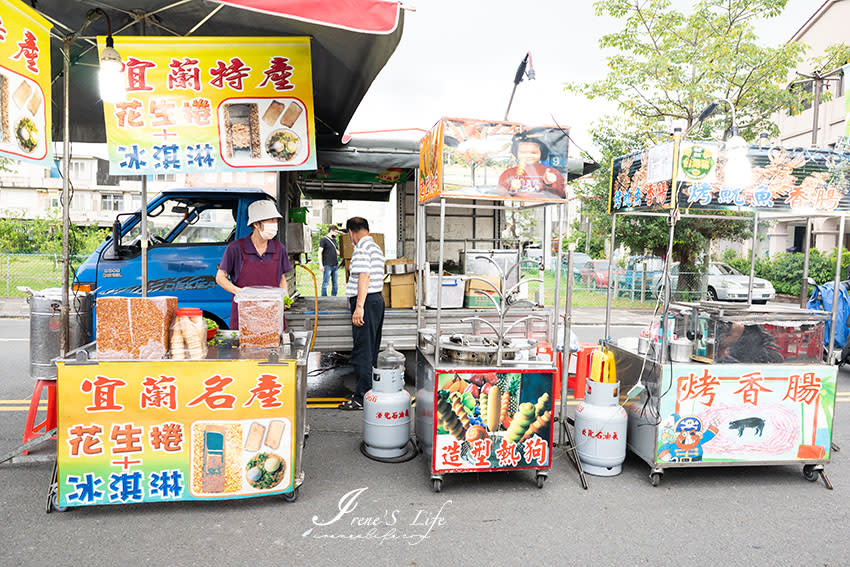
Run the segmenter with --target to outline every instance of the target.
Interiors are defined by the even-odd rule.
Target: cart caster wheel
[[[433,479],[432,482],[432,487],[434,492],[436,493],[440,493],[441,491],[442,483],[442,479]]]
[[[817,481],[820,473],[819,469],[815,468],[815,465],[805,465],[803,471],[803,475],[806,480],[810,482],[814,482]]]
[[[298,494],[298,489],[296,488],[290,493],[284,493],[282,496],[283,500],[287,502],[295,502],[297,498]]]
[[[536,484],[538,488],[538,489],[542,489],[547,478],[546,475],[537,475],[536,478]]]
[[[63,507],[58,505],[58,492],[52,492],[50,500],[50,511],[63,512],[67,511],[68,509],[67,507]]]
[[[658,472],[654,473],[650,473],[650,481],[653,487],[654,486],[659,486],[661,483],[662,477],[662,473],[656,473]]]

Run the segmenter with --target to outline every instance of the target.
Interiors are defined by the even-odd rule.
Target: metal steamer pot
[[[675,362],[691,362],[691,355],[693,351],[693,342],[685,338],[672,340],[669,345],[670,359]]]
[[[413,273],[415,270],[414,264],[386,264],[386,272],[391,275],[396,274],[400,274]]]
[[[470,335],[456,334],[442,337],[440,346],[441,356],[452,361],[473,364],[492,364],[497,362],[498,352],[498,344],[495,338]],[[520,357],[520,353],[536,348],[536,341],[513,341],[509,339],[504,339],[502,345],[502,361],[512,361]]]

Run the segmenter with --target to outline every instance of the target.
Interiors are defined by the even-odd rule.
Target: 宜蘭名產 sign
[[[243,498],[289,492],[294,488],[296,389],[294,361],[271,365],[249,360],[215,361],[160,361],[126,361],[81,365],[58,364],[58,470],[59,506],[75,506],[168,501]]]

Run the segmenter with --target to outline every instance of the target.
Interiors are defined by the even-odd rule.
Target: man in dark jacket
[[[336,297],[338,289],[338,282],[337,278],[338,266],[338,258],[339,252],[338,248],[337,237],[339,230],[335,225],[331,225],[327,235],[322,238],[319,243],[320,258],[320,262],[323,268],[323,275],[321,293],[322,297],[327,296],[327,290],[329,279],[331,283],[331,295]]]

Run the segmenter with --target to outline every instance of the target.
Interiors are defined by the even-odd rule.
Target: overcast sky
[[[588,128],[594,119],[615,108],[608,103],[588,100],[563,92],[563,83],[570,81],[590,81],[602,78],[606,72],[605,53],[598,48],[598,38],[618,28],[615,20],[594,16],[592,0],[409,0],[417,11],[406,11],[403,35],[398,48],[365,97],[349,127],[349,132],[402,128],[429,128],[442,116],[496,119],[504,118],[517,67],[526,52],[531,52],[537,79],[519,84],[509,115],[510,120],[532,124],[551,124],[555,120],[562,126],[570,126],[577,145],[591,150]],[[763,45],[775,45],[787,41],[821,4],[821,0],[789,0],[781,16],[759,24],[757,28]]]

